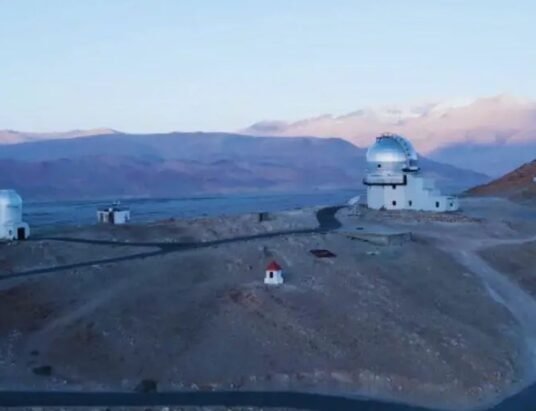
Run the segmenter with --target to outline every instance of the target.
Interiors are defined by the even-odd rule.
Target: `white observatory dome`
[[[0,190],[0,224],[4,224],[9,223],[9,224],[18,223],[22,221],[22,199],[15,190],[5,189],[7,190]]]
[[[418,164],[418,156],[412,145],[408,140],[401,136],[393,134],[383,134],[376,138],[376,142],[367,150],[366,159],[370,170],[380,172],[384,170],[393,171],[416,171],[419,169]]]

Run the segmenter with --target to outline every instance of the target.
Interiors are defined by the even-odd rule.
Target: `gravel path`
[[[512,387],[512,392],[506,394],[511,395],[536,381],[536,300],[506,275],[495,269],[482,258],[478,253],[481,249],[502,245],[522,244],[535,241],[536,236],[510,239],[491,238],[481,239],[472,239],[446,236],[441,232],[439,247],[450,254],[460,263],[470,271],[479,276],[485,285],[491,297],[505,307],[517,321],[523,334],[519,336],[524,339],[526,349],[524,358],[520,361],[523,365],[525,374],[520,385]]]

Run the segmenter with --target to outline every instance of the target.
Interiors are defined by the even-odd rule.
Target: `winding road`
[[[201,406],[248,407],[271,408],[288,408],[309,410],[336,411],[440,411],[437,409],[419,407],[393,402],[376,400],[359,397],[328,395],[302,392],[282,391],[228,391],[166,392],[144,393],[110,392],[35,391],[0,391],[0,407],[110,407],[177,406]],[[536,409],[536,385],[532,385],[486,411],[531,411]]]
[[[0,407],[38,407],[120,406],[124,407],[137,406],[205,406],[285,408],[316,410],[389,411],[435,411],[430,408],[419,407],[392,402],[375,400],[356,396],[332,395],[285,391],[216,391],[135,393],[125,392],[0,391]],[[175,243],[136,243],[101,240],[92,240],[64,237],[45,237],[35,238],[30,241],[47,240],[102,245],[137,247],[157,247],[155,251],[144,252],[118,257],[57,266],[20,272],[1,276],[0,281],[24,277],[54,273],[94,265],[100,265],[155,256],[159,255],[232,243],[291,235],[320,234],[334,230],[342,226],[335,216],[340,207],[326,207],[317,212],[318,227],[311,229],[281,231],[203,242]],[[536,384],[533,384],[491,408],[487,411],[525,411],[536,410]]]
[[[30,238],[26,241],[39,241],[43,240],[56,241],[97,245],[107,245],[133,247],[154,247],[159,250],[132,254],[123,256],[55,266],[19,272],[12,273],[0,276],[0,281],[3,281],[15,278],[33,276],[75,269],[95,265],[101,265],[126,261],[136,259],[152,257],[160,255],[233,243],[292,235],[321,234],[334,230],[342,226],[336,218],[335,214],[342,206],[334,206],[321,209],[315,214],[319,224],[316,228],[306,229],[269,232],[246,236],[241,236],[225,239],[202,242],[170,243],[171,242],[126,242],[106,240],[96,240],[67,237],[36,237]]]

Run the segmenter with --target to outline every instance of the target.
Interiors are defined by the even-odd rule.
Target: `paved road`
[[[87,406],[100,407],[121,406],[125,407],[156,406],[208,406],[282,408],[335,411],[431,411],[426,408],[355,398],[295,392],[231,391],[219,392],[168,392],[144,394],[140,393],[112,393],[108,392],[94,393],[72,392],[0,392],[0,406],[8,407],[13,406],[22,407],[45,406],[64,407]]]
[[[240,406],[251,406],[266,408],[288,408],[313,410],[370,411],[437,411],[432,409],[363,398],[280,391],[235,391],[207,392],[166,392],[145,394],[139,393],[111,392],[74,392],[0,391],[0,407],[23,407],[42,406],[59,407],[96,406],[108,407],[113,406],[223,406],[227,407]],[[342,226],[334,215],[340,207],[328,207],[317,211],[318,227],[313,229],[281,231],[198,243],[134,243],[98,240],[90,240],[61,237],[46,237],[50,240],[105,245],[136,247],[156,247],[158,250],[119,257],[52,267],[0,276],[0,280],[63,271],[80,267],[118,262],[140,258],[146,258],[158,255],[237,242],[291,235],[325,233]],[[536,410],[536,383],[488,410],[489,411],[525,411]]]
[[[342,207],[337,206],[320,209],[317,213],[318,227],[310,229],[291,230],[270,232],[246,236],[241,236],[225,239],[203,242],[169,243],[171,242],[125,242],[106,240],[98,240],[64,237],[36,237],[28,239],[28,241],[38,241],[45,240],[58,241],[96,245],[106,245],[136,247],[156,247],[157,251],[151,251],[131,254],[123,256],[63,265],[49,267],[7,274],[0,277],[0,281],[16,278],[47,274],[90,266],[107,264],[127,261],[135,259],[146,258],[171,253],[210,247],[239,242],[278,237],[283,236],[325,233],[338,228],[341,226],[340,222],[336,219],[335,214]]]
[[[285,391],[255,391],[175,392],[139,393],[117,392],[27,391],[0,391],[0,407],[107,407],[116,406],[120,407],[195,406],[252,407],[267,408],[285,408],[326,411],[440,411],[436,409],[408,405],[392,402],[381,401],[364,398]],[[533,385],[499,404],[486,411],[531,411],[536,410],[536,386]]]

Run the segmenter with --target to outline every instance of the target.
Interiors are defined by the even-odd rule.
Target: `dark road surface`
[[[438,411],[434,409],[413,406],[392,402],[373,400],[365,398],[284,391],[258,391],[170,392],[146,393],[113,392],[7,391],[0,391],[0,407],[73,407],[90,406],[101,407],[120,406],[124,407],[163,406],[205,406],[287,408],[313,410],[342,411]],[[120,257],[98,260],[26,271],[1,276],[0,281],[14,278],[53,273],[93,265],[99,265],[155,256],[165,254],[238,242],[282,236],[325,233],[341,226],[334,214],[342,207],[328,207],[317,211],[318,227],[313,229],[281,231],[198,243],[134,243],[99,240],[89,240],[61,237],[40,237],[32,241],[47,240],[92,244],[137,247],[157,247],[157,251],[138,253]],[[536,411],[536,383],[487,410],[492,411]]]
[[[315,410],[348,411],[424,411],[428,409],[398,404],[383,403],[364,399],[355,399],[326,395],[291,392],[278,392],[248,391],[241,392],[224,391],[220,392],[168,392],[143,394],[139,393],[110,393],[106,392],[96,393],[50,392],[34,392],[29,395],[25,392],[8,392],[0,393],[0,406],[23,406],[27,407],[38,406],[54,406],[73,407],[82,405],[87,406],[121,406],[125,407],[134,406],[216,406],[235,407],[239,406],[271,408],[289,408]]]
[[[357,397],[341,396],[285,391],[214,391],[137,393],[117,392],[27,391],[0,391],[0,407],[110,407],[114,406],[123,407],[194,406],[252,407],[267,408],[288,408],[309,410],[342,411],[438,411],[437,409],[427,408]],[[531,411],[536,410],[536,388],[532,386],[518,394],[487,410],[492,411]]]
[[[160,250],[132,254],[124,256],[103,259],[37,269],[21,272],[8,274],[0,276],[0,281],[16,278],[46,274],[75,269],[95,265],[101,265],[125,261],[142,258],[152,257],[165,254],[183,251],[210,247],[232,243],[254,240],[278,237],[283,236],[325,233],[331,230],[337,229],[341,226],[340,222],[336,219],[335,214],[341,207],[326,207],[318,211],[316,216],[319,224],[317,228],[271,232],[247,236],[242,236],[226,239],[203,242],[177,243],[163,242],[125,242],[105,240],[95,240],[65,237],[37,237],[28,239],[27,241],[37,241],[44,240],[101,245],[125,246],[130,247],[154,247]]]

